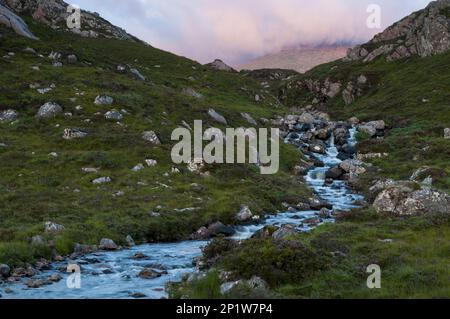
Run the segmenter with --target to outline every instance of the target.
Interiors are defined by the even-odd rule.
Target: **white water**
[[[6,286],[0,286],[0,292],[4,298],[22,299],[62,299],[85,298],[96,299],[119,298],[132,298],[131,294],[138,293],[145,294],[147,298],[153,299],[167,297],[165,290],[166,283],[180,281],[184,275],[192,273],[196,271],[192,261],[201,255],[201,249],[209,243],[205,241],[186,241],[177,243],[161,244],[149,244],[137,246],[130,249],[113,252],[98,252],[81,257],[70,262],[81,266],[81,289],[69,289],[66,284],[67,274],[65,270],[68,262],[54,263],[51,270],[41,272],[36,278],[46,278],[55,273],[62,275],[64,279],[57,283],[35,289],[26,288],[26,278],[21,282],[8,285],[12,292],[8,293],[3,292]],[[364,198],[351,192],[344,181],[336,181],[331,185],[325,185],[325,173],[331,167],[338,165],[341,161],[336,157],[338,153],[332,137],[328,144],[327,155],[314,154],[317,158],[324,162],[325,167],[311,169],[306,177],[306,181],[314,190],[318,196],[333,205],[333,210],[346,211],[358,207],[353,203]],[[268,225],[280,226],[286,224],[294,225],[299,231],[308,231],[312,228],[302,222],[306,219],[317,217],[318,211],[300,211],[296,212],[285,212],[267,217],[262,224],[236,227],[237,234],[232,239],[241,240],[249,238],[257,231]],[[168,272],[157,279],[148,280],[138,277],[139,272],[147,267],[160,271]],[[351,130],[351,136],[347,143],[356,145],[355,130]],[[138,252],[147,255],[146,259],[136,260],[132,258]],[[332,218],[321,220],[321,223],[334,222]]]

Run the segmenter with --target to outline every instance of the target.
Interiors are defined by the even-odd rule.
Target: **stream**
[[[155,299],[166,298],[165,285],[169,282],[181,281],[184,275],[197,271],[192,260],[202,255],[202,247],[207,245],[209,241],[185,241],[174,243],[145,244],[119,251],[110,252],[102,251],[82,256],[70,262],[81,266],[81,289],[68,288],[67,280],[70,274],[66,273],[67,261],[51,263],[51,269],[40,272],[34,279],[45,278],[55,274],[60,274],[64,278],[56,283],[33,289],[26,286],[26,280],[5,286],[0,285],[0,294],[6,299],[123,299],[141,297]],[[324,167],[315,167],[309,171],[305,179],[307,183],[320,198],[333,206],[333,210],[346,211],[359,207],[354,203],[363,199],[362,195],[354,194],[345,181],[335,180],[331,185],[325,185],[325,174],[329,168],[338,165],[341,161],[337,158],[338,152],[334,144],[334,140],[332,136],[327,143],[326,154],[313,154],[316,158],[324,163]],[[281,226],[287,224],[293,225],[300,231],[310,231],[313,227],[301,222],[306,219],[318,217],[318,211],[290,211],[268,216],[258,225],[238,226],[232,239],[239,240],[248,239],[257,231],[268,225]],[[163,273],[161,277],[153,279],[142,279],[138,275],[143,268],[150,268]],[[348,144],[352,146],[356,145],[356,129],[351,129]],[[148,257],[137,260],[132,258],[137,253],[142,253]],[[321,223],[335,222],[332,218],[321,219]]]

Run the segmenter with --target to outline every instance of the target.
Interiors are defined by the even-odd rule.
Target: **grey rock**
[[[119,112],[115,110],[112,110],[105,113],[105,119],[109,120],[118,121],[122,121],[123,119],[123,115]]]
[[[224,63],[222,60],[218,59],[217,59],[210,63],[206,65],[214,69],[222,71],[232,72],[236,72],[233,68]]]
[[[105,238],[104,238],[100,241],[99,248],[102,250],[116,250],[119,248],[117,244],[111,239]]]
[[[162,273],[158,272],[157,271],[150,268],[144,268],[138,275],[139,277],[145,279],[153,279],[158,278],[162,276]]]
[[[44,231],[47,233],[56,234],[61,232],[66,228],[62,225],[60,225],[56,223],[48,221],[49,222],[45,222],[44,227]]]
[[[146,77],[141,74],[136,68],[132,68],[131,70],[130,68],[130,72],[138,79],[142,81],[145,81],[146,79]]]
[[[135,242],[132,237],[131,235],[127,235],[126,239],[125,239],[128,246],[133,247],[131,246],[135,246]]]
[[[277,239],[284,239],[284,238],[297,235],[298,233],[293,226],[289,225],[284,225],[281,227],[272,234],[272,238]]]
[[[109,105],[113,104],[114,100],[112,97],[105,95],[100,95],[95,98],[94,104],[99,105]]]
[[[0,264],[0,277],[7,278],[10,276],[11,270],[9,266],[5,264]]]
[[[67,55],[67,60],[69,64],[76,64],[78,61],[78,59],[76,55],[72,54],[68,56]]]
[[[213,109],[209,109],[208,111],[208,115],[214,120],[219,123],[223,124],[224,125],[228,125],[227,120],[223,116],[218,113]]]
[[[444,139],[450,139],[450,128],[445,128],[444,131]]]
[[[153,131],[145,131],[144,133],[143,131],[142,137],[144,140],[153,144],[157,145],[161,144],[161,142],[159,138],[155,132]]]
[[[253,216],[253,215],[249,207],[245,205],[242,205],[240,210],[236,215],[236,220],[239,222],[247,222],[252,220]]]
[[[101,184],[110,183],[112,181],[110,177],[102,177],[95,179],[91,182],[94,184]]]
[[[83,138],[85,138],[88,134],[88,133],[80,129],[76,128],[70,129],[71,128],[66,128],[64,131],[63,135],[63,139],[68,140]]]
[[[55,117],[57,115],[63,111],[62,107],[58,104],[53,102],[48,102],[43,105],[40,108],[37,114],[37,117],[46,119]]]
[[[257,123],[250,114],[246,113],[241,113],[241,116],[250,124],[254,126],[255,126],[259,125]]]
[[[25,21],[13,12],[7,7],[5,5],[4,1],[0,1],[0,24],[13,29],[18,35],[26,37],[32,39],[36,40],[38,39],[29,29]]]
[[[0,123],[4,122],[2,123],[12,122],[16,120],[18,118],[19,114],[17,111],[10,109],[7,110],[3,111],[0,111]]]

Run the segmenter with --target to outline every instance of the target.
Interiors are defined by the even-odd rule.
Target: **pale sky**
[[[104,18],[155,47],[188,57],[203,63],[219,58],[231,64],[238,64],[269,53],[277,52],[286,47],[301,45],[310,45],[315,46],[324,44],[349,43],[353,44],[365,42],[382,30],[368,28],[366,22],[369,15],[367,11],[369,4],[378,4],[381,9],[381,24],[383,29],[414,11],[424,8],[431,0],[128,0],[124,1],[112,0],[69,0],[70,3],[79,5],[83,9],[100,13]]]

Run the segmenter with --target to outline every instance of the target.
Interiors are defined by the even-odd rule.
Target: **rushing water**
[[[37,277],[47,278],[53,274],[57,273],[63,276],[63,280],[57,283],[34,289],[27,288],[25,280],[8,286],[7,294],[3,289],[7,287],[0,286],[0,292],[4,298],[58,299],[83,298],[100,299],[105,298],[134,298],[138,293],[152,299],[167,297],[165,290],[166,283],[180,281],[185,275],[196,271],[193,260],[201,255],[201,249],[209,243],[205,241],[185,241],[176,243],[140,245],[126,250],[110,252],[98,252],[83,256],[70,262],[81,266],[81,288],[77,289],[68,288],[67,280],[69,275],[65,272],[68,262],[53,263],[50,270],[41,272]],[[325,174],[329,168],[338,165],[341,161],[337,158],[338,152],[331,137],[325,155],[315,154],[316,158],[324,162],[325,166],[312,169],[306,177],[306,181],[320,198],[333,205],[333,210],[346,211],[356,207],[355,201],[361,200],[362,196],[352,193],[344,181],[335,181],[330,185],[325,185]],[[257,231],[267,225],[273,225],[280,226],[286,224],[294,225],[299,231],[309,231],[312,227],[302,222],[306,219],[317,217],[318,211],[291,211],[269,216],[259,225],[240,226],[236,228],[235,240],[241,240],[249,238]],[[163,273],[161,277],[149,280],[140,278],[138,274],[142,269],[147,267]],[[351,146],[356,144],[355,129],[351,129],[348,142]],[[149,257],[137,260],[132,258],[137,253],[142,253]],[[322,220],[322,223],[333,222],[332,218]]]

